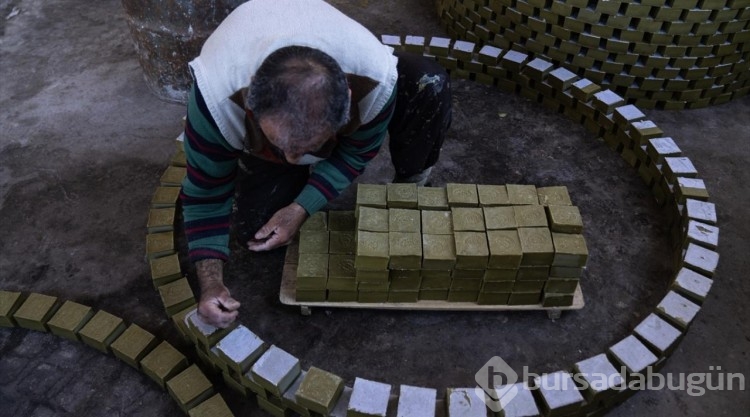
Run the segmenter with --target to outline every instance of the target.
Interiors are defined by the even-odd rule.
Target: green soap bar
[[[247,371],[250,367],[265,351],[268,347],[263,340],[245,326],[239,325],[220,339],[210,351],[215,352],[218,360],[217,363],[231,371],[233,378],[239,383],[241,374]]]
[[[481,289],[482,283],[482,279],[468,279],[454,278],[451,283],[450,287],[450,291],[477,291],[477,292]]]
[[[481,292],[486,292],[490,293],[495,292],[509,293],[512,291],[516,281],[489,281],[482,284]]]
[[[709,198],[709,194],[706,188],[703,180],[695,178],[677,177],[677,186],[674,190],[676,200],[683,204],[686,199],[693,199],[707,201]]]
[[[126,327],[122,319],[104,311],[98,311],[84,326],[78,333],[82,341],[86,344],[104,353],[108,353],[110,345],[113,341],[123,333]]]
[[[390,291],[416,291],[420,288],[421,280],[420,270],[390,270]]]
[[[140,363],[142,371],[164,389],[166,381],[184,369],[188,366],[188,362],[184,355],[177,350],[170,344],[163,340],[159,345],[142,359]]]
[[[452,271],[452,278],[457,279],[455,278],[462,279],[479,279],[479,280],[483,279],[486,270],[474,270],[456,269]]]
[[[553,186],[551,187],[542,187],[537,189],[539,204],[546,206],[553,205],[557,205],[570,206],[572,203],[566,186]]]
[[[175,399],[182,410],[187,413],[191,409],[214,394],[213,386],[197,365],[194,364],[167,381],[167,389],[171,396]]]
[[[422,275],[421,280],[420,289],[427,289],[444,290],[449,288],[452,281],[451,272],[449,271],[422,271]]]
[[[437,56],[446,56],[448,53],[448,49],[450,45],[451,41],[450,39],[437,37],[433,37],[430,39],[429,50],[429,54]]]
[[[232,370],[228,370],[220,373],[225,385],[230,389],[235,392],[241,395],[246,396],[249,394],[249,390],[240,383],[235,377],[236,373]]]
[[[355,251],[356,240],[355,242],[356,235],[356,231],[331,231],[329,237],[329,248],[328,252],[331,254],[353,254]]]
[[[390,281],[382,281],[380,282],[358,282],[357,287],[358,291],[385,291],[389,290],[390,286]]]
[[[356,219],[354,211],[329,211],[328,214],[329,231],[345,232],[352,231],[356,230]]]
[[[389,232],[389,211],[385,209],[369,207],[359,207],[357,221],[357,230],[361,231],[376,232]]]
[[[222,339],[228,335],[237,326],[236,322],[225,328],[219,328],[208,323],[195,310],[187,314],[185,320],[189,328],[190,336],[196,345],[206,352],[208,352],[212,348]],[[218,360],[218,352],[216,357]],[[221,363],[221,361],[216,362]]]
[[[323,277],[311,277],[300,280],[298,278],[296,288],[301,290],[310,291],[318,291],[323,290],[327,288],[327,283],[329,278]]]
[[[313,290],[319,290],[325,288],[328,277],[328,271],[329,255],[325,254],[300,254],[299,263],[297,266],[297,288]]]
[[[195,304],[190,306],[173,315],[172,318],[173,323],[182,337],[186,342],[194,343],[191,333],[185,320],[186,316],[191,313],[197,308]]]
[[[419,299],[419,291],[391,291],[388,295],[388,302],[397,303],[416,303]]]
[[[227,363],[221,358],[219,350],[216,346],[203,350],[205,349],[201,347],[197,350],[206,351],[207,349],[207,354],[208,358],[212,365],[210,367],[213,373],[224,373],[229,372],[229,368]]]
[[[447,210],[449,207],[445,188],[439,187],[418,187],[418,209],[423,210]]]
[[[327,254],[329,251],[329,231],[314,231],[308,230],[300,232],[299,249],[299,254]]]
[[[201,348],[197,348],[196,351],[196,355],[198,358],[198,360],[202,365],[205,368],[210,372],[216,374],[222,372],[222,368],[218,367],[216,363],[211,360],[211,356],[207,353]]]
[[[544,280],[548,279],[549,275],[550,267],[544,265],[540,266],[523,266],[519,267],[516,279],[520,281],[531,281]]]
[[[358,291],[351,291],[328,290],[328,296],[327,300],[333,302],[357,302]]]
[[[518,227],[515,216],[514,207],[483,207],[486,230],[493,230],[514,229]]]
[[[555,253],[552,265],[556,266],[577,267],[581,267],[585,266],[588,256],[588,252],[583,235],[577,234],[552,233]]]
[[[551,235],[548,228],[519,228],[518,232],[523,253],[521,264],[525,266],[538,265],[551,265],[554,255],[554,249]]]
[[[354,279],[356,275],[356,270],[354,266],[354,255],[329,255],[328,278],[349,278]]]
[[[516,278],[518,270],[516,269],[486,269],[484,276],[484,280],[487,281],[497,282],[498,281],[514,281]]]
[[[387,206],[390,208],[418,209],[418,196],[417,185],[413,183],[394,183],[390,184],[387,184]]]
[[[446,301],[448,298],[449,289],[421,289],[419,292],[419,300],[442,301]]]
[[[580,281],[579,279],[570,279],[550,278],[545,285],[544,289],[545,293],[571,294],[574,293]]]
[[[299,359],[274,345],[272,345],[252,366],[251,371],[255,381],[268,391],[268,395],[263,396],[271,400],[273,397],[280,398],[284,392],[288,389],[297,378],[301,372]],[[277,404],[281,405],[280,399]]]
[[[148,259],[152,259],[173,254],[175,253],[174,234],[172,231],[167,232],[151,233],[146,235],[146,246]]]
[[[515,293],[511,293],[508,302],[509,305],[536,305],[540,303],[541,296],[541,292],[519,292]]]
[[[509,200],[512,205],[532,205],[539,204],[539,200],[536,188],[534,185],[527,185],[507,184],[506,187],[508,194]]]
[[[384,270],[388,268],[389,260],[389,233],[382,233],[359,231],[357,238],[357,254],[355,260],[355,266],[357,269],[370,270]]]
[[[161,186],[156,189],[151,201],[151,206],[154,208],[164,208],[175,207],[182,187],[161,187]]]
[[[422,268],[428,270],[449,270],[453,268],[456,262],[455,241],[453,235],[444,235],[422,234],[422,243],[423,253]]]
[[[574,97],[575,97],[582,102],[588,102],[593,94],[601,90],[600,86],[587,79],[582,79],[575,82],[571,91]]]
[[[506,187],[503,185],[477,185],[479,204],[484,207],[502,206],[506,206],[510,205],[510,201],[508,195]]]
[[[452,213],[449,211],[421,211],[422,229],[422,233],[434,235],[452,235],[454,230],[453,231]]]
[[[327,415],[331,412],[344,388],[344,382],[342,378],[334,374],[327,372],[315,367],[310,367],[295,395],[297,400],[300,405],[316,413]]]
[[[26,299],[26,295],[19,292],[4,291],[0,291],[0,327],[15,327],[16,325],[13,315]]]
[[[356,280],[359,282],[388,282],[389,278],[389,272],[387,269],[370,271],[357,269],[356,272]]]
[[[326,289],[330,290],[343,291],[357,291],[357,281],[352,277],[350,278],[329,278],[326,284]]]
[[[58,310],[52,318],[47,322],[47,326],[53,334],[66,338],[73,341],[79,341],[78,332],[90,319],[94,314],[91,307],[82,305],[71,301],[66,301]]]
[[[182,181],[186,175],[186,168],[180,167],[169,166],[165,171],[160,178],[160,186],[168,186],[181,187]]]
[[[450,207],[476,207],[479,203],[477,190],[477,186],[474,184],[462,184],[448,183],[446,186],[448,201]]]
[[[582,217],[578,208],[575,206],[550,205],[546,208],[550,226],[551,232],[570,233],[582,233],[583,227]]]
[[[510,296],[510,292],[483,292],[478,295],[477,304],[482,305],[507,305]]]
[[[251,391],[256,394],[258,398],[265,398],[268,396],[268,392],[263,388],[252,373],[253,372],[249,371],[240,376],[240,383]]]
[[[178,254],[175,254],[150,260],[150,270],[152,279],[152,283],[156,289],[165,284],[175,281],[183,276],[181,268]]]
[[[486,268],[488,262],[489,252],[486,235],[485,233],[475,232],[455,232],[456,254],[456,268],[469,269],[482,269]]]
[[[328,227],[327,214],[319,211],[310,216],[303,224],[300,229],[301,232],[308,231],[327,231]]]
[[[114,355],[129,365],[136,369],[140,369],[140,361],[158,344],[158,340],[154,335],[135,324],[131,324],[117,339],[112,342],[111,348]]]
[[[215,394],[215,395],[191,409],[188,412],[189,417],[234,417],[233,413],[222,398],[220,394]]]
[[[174,166],[182,167],[186,167],[187,165],[187,158],[185,152],[181,151],[179,151],[174,154],[170,160],[170,164]]]
[[[361,303],[384,303],[388,301],[388,291],[361,291],[361,289],[358,293],[358,297],[357,301]]]
[[[195,297],[186,278],[182,278],[173,282],[163,285],[158,288],[163,304],[167,313],[170,317],[175,314],[183,310],[192,304],[195,304]]]
[[[360,207],[368,207],[387,208],[387,189],[385,185],[365,184],[358,184],[356,200],[356,205]]]
[[[556,307],[571,306],[573,303],[573,294],[565,294],[545,293],[545,294],[542,300],[542,307]]]
[[[488,230],[487,235],[489,250],[489,257],[488,268],[495,269],[512,269],[517,268],[520,264],[522,257],[521,243],[516,230]]]
[[[513,206],[514,213],[518,227],[546,227],[548,226],[546,213],[544,207],[539,205],[527,205],[525,206]]]
[[[293,412],[284,408],[284,407],[277,404],[266,398],[258,397],[258,404],[260,408],[269,414],[274,417],[289,417],[293,416]]]
[[[175,219],[175,208],[154,208],[149,210],[147,225],[147,229],[148,233],[164,232],[173,230]]]
[[[550,269],[550,277],[561,278],[580,278],[583,273],[583,268],[574,267],[570,267],[552,266]]]
[[[17,310],[13,314],[13,318],[19,327],[27,328],[27,329],[45,332],[47,331],[46,323],[48,322],[57,310],[57,298],[51,296],[35,293],[31,293],[25,300]]]
[[[545,285],[546,280],[525,280],[523,281],[519,280],[515,282],[513,287],[512,292],[524,293],[525,292],[541,292]]]
[[[455,207],[451,209],[453,226],[455,231],[474,231],[483,232],[485,229],[485,223],[482,208],[466,207]]]
[[[421,229],[420,220],[421,218],[419,210],[404,209],[396,208],[392,208],[388,210],[389,221],[389,226],[388,230],[391,232],[405,232],[420,233]]]
[[[326,300],[327,294],[325,289],[304,289],[296,288],[296,301],[301,302],[321,302]]]
[[[473,291],[457,290],[450,290],[448,294],[447,300],[450,302],[476,302],[478,298],[479,292],[478,290]]]

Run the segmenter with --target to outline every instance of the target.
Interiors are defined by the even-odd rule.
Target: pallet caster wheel
[[[312,311],[310,307],[308,306],[300,306],[300,311],[302,316],[310,316],[312,313]]]
[[[562,310],[556,309],[552,309],[554,310],[547,310],[547,315],[550,320],[555,320],[560,319],[560,318],[562,314]]]

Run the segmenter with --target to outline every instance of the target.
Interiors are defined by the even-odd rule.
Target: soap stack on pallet
[[[546,307],[570,306],[588,256],[580,212],[572,203],[565,187],[536,188],[532,185],[495,185],[449,184],[445,187],[418,187],[413,184],[393,184],[383,185],[359,184],[357,192],[357,203],[355,212],[317,213],[304,224],[300,238],[296,293],[297,301],[366,302],[412,303],[420,300],[431,301],[466,302],[494,305],[540,305]]]

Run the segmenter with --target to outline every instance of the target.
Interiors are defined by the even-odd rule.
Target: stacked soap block
[[[297,301],[415,302],[425,300],[501,305],[539,305],[553,307],[571,305],[588,253],[582,233],[583,226],[579,210],[572,203],[565,187],[536,188],[532,185],[495,185],[449,184],[444,188],[399,184],[377,185],[359,184],[355,211],[319,213],[311,217],[301,229],[297,277]]]

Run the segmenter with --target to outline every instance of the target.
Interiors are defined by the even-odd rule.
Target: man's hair
[[[337,131],[348,122],[350,104],[346,77],[339,65],[332,57],[317,49],[301,46],[288,46],[277,50],[269,55],[262,63],[252,80],[245,105],[252,110],[256,118],[272,117],[284,124],[290,137],[281,139],[293,141],[286,146],[304,146],[312,139],[328,131]]]

